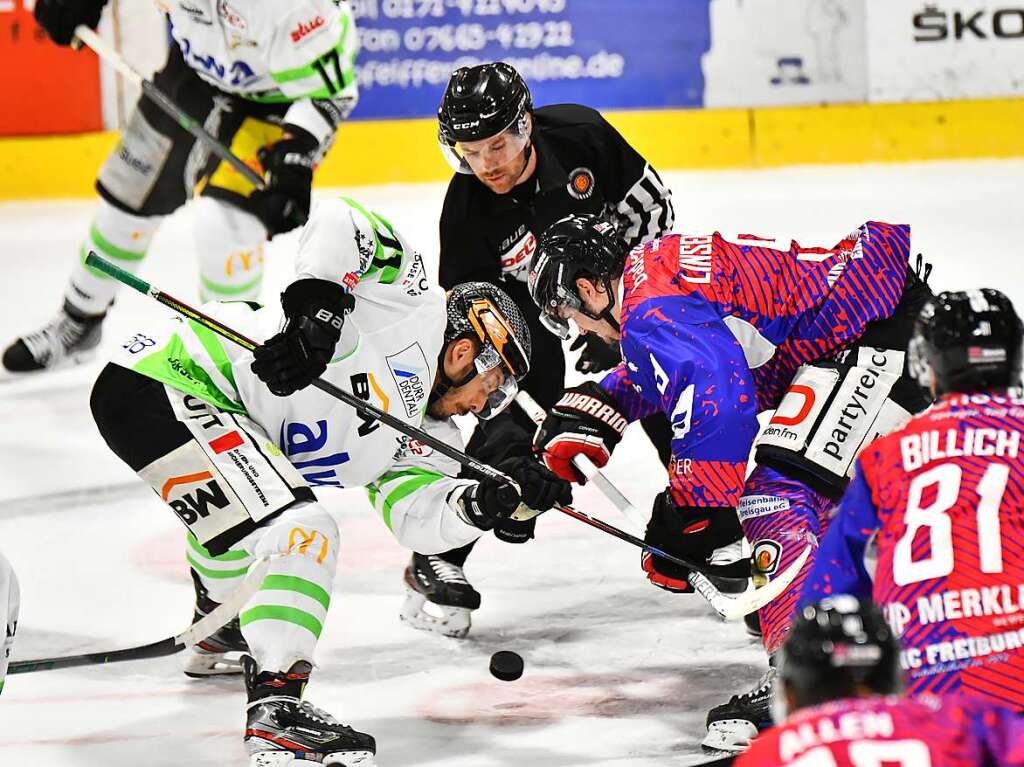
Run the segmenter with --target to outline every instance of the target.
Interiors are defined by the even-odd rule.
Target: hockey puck
[[[491,656],[489,669],[491,674],[496,678],[503,681],[513,681],[518,679],[522,676],[524,669],[524,662],[521,656],[514,652],[510,651],[500,651],[495,653]]]

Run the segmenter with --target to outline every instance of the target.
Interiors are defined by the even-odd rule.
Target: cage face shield
[[[510,124],[489,138],[474,141],[462,142],[453,142],[443,129],[439,131],[438,139],[442,153],[449,165],[455,172],[468,175],[485,173],[508,164],[525,151],[530,139],[526,114],[522,113]]]

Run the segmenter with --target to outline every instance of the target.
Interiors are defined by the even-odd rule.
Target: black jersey
[[[564,360],[558,339],[539,323],[539,311],[529,295],[526,283],[527,268],[539,235],[554,222],[570,214],[601,213],[615,221],[631,247],[671,231],[674,219],[669,191],[656,172],[597,111],[580,105],[562,104],[537,108],[533,113],[532,145],[537,155],[537,169],[529,179],[502,196],[494,193],[471,174],[456,174],[450,182],[440,221],[440,260],[439,283],[446,289],[471,279],[496,283],[510,295],[526,316],[533,339],[532,370],[522,384],[545,408],[553,404],[564,383]]]

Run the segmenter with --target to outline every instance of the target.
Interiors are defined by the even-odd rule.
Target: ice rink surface
[[[551,512],[540,520],[537,539],[524,546],[503,545],[487,536],[468,561],[466,573],[484,597],[468,640],[443,639],[411,630],[397,620],[407,553],[398,546],[358,489],[324,493],[343,531],[341,563],[307,698],[342,720],[376,736],[381,767],[529,765],[533,767],[689,765],[699,762],[706,710],[758,679],[764,658],[741,626],[720,623],[697,596],[674,596],[646,585],[633,547]],[[0,382],[0,546],[19,574],[23,599],[14,659],[113,649],[148,642],[182,631],[191,617],[192,591],[183,554],[183,531],[171,512],[103,444],[87,412],[90,387],[101,361],[48,376]],[[804,245],[831,245],[868,218],[912,225],[912,246],[934,264],[933,288],[999,287],[1023,307],[1024,160],[664,174],[674,192],[678,231],[794,235]],[[0,698],[0,765],[131,767],[245,765],[241,679],[195,681],[182,676],[180,655],[157,660],[12,676]],[[91,218],[91,202],[0,203],[0,332],[2,344],[50,319]],[[342,190],[387,216],[436,265],[436,222],[445,188],[439,184]],[[143,277],[184,300],[195,300],[196,272],[187,207],[164,223],[142,268]],[[665,484],[650,445],[631,427],[608,472],[639,507],[645,508]],[[167,311],[140,295],[123,291],[105,329],[105,349]],[[265,297],[270,301],[289,277],[294,234],[271,244]],[[498,682],[487,673],[489,655],[502,648],[522,654],[527,672],[517,683]],[[593,490],[578,490],[577,505],[613,522],[617,515]]]

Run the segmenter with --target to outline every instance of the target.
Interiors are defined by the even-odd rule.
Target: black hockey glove
[[[106,0],[36,0],[34,11],[35,20],[47,33],[53,42],[61,46],[67,46],[71,44],[77,26],[84,25],[95,30],[99,22]]]
[[[730,564],[730,560],[720,561],[723,555],[715,556],[716,550],[740,541],[743,535],[735,509],[728,507],[678,507],[672,497],[669,488],[656,497],[644,539],[646,543],[672,555],[698,563]],[[641,565],[651,583],[668,591],[679,593],[692,593],[693,587],[687,582],[687,569],[646,551],[642,554]],[[742,557],[738,549],[734,558],[737,582],[722,590],[742,591],[750,572],[749,559]]]
[[[276,396],[287,396],[308,386],[324,372],[339,339],[345,316],[354,307],[354,298],[335,282],[316,279],[303,279],[290,284],[281,297],[286,323],[283,331],[273,336],[254,350],[254,360],[250,368]]]
[[[585,480],[572,464],[572,459],[579,454],[586,455],[599,469],[607,463],[627,424],[627,420],[618,410],[616,404],[609,394],[596,383],[591,381],[566,390],[535,433],[534,449],[541,453],[546,466],[559,477],[568,481],[581,483]]]
[[[514,486],[500,479],[487,478],[480,481],[475,485],[464,491],[460,501],[466,517],[465,521],[482,530],[490,530],[515,512],[521,501],[521,496]]]
[[[252,198],[258,207],[260,217],[272,236],[295,228],[304,224],[308,218],[310,207],[314,160],[319,149],[319,144],[315,137],[307,131],[297,126],[284,125],[285,135],[282,139],[259,151],[258,158],[263,168],[266,188],[253,194]]]
[[[609,344],[596,335],[588,333],[579,335],[570,347],[570,351],[582,349],[575,366],[576,371],[586,374],[601,372],[616,367],[622,360],[621,352],[617,341]]]
[[[524,519],[509,517],[500,520],[494,527],[494,534],[500,540],[510,543],[523,543],[534,537],[536,517],[556,504],[572,504],[572,489],[568,482],[558,477],[531,456],[507,459],[499,465],[499,469],[513,478],[520,487],[522,504],[535,513]]]

